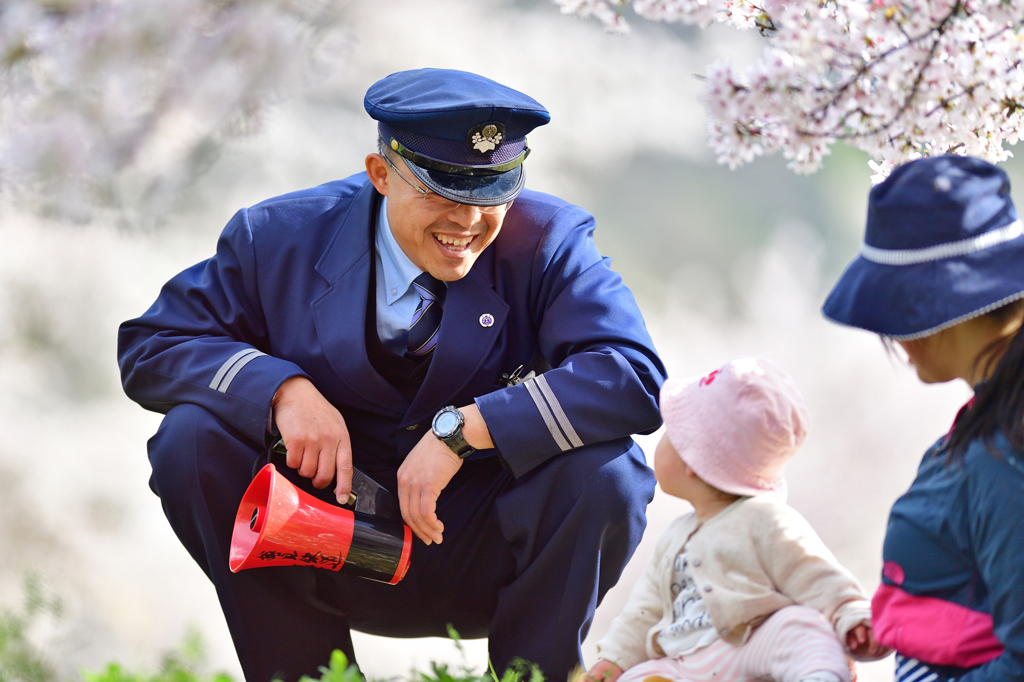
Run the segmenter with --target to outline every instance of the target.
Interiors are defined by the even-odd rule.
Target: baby
[[[758,358],[738,359],[691,383],[669,379],[661,391],[660,404],[667,432],[656,448],[654,469],[664,492],[689,502],[695,510],[674,520],[661,537],[644,574],[634,588],[625,607],[598,645],[599,661],[584,676],[594,681],[638,682],[661,677],[676,682],[770,680],[777,682],[851,682],[848,656],[869,661],[889,654],[874,641],[870,623],[870,605],[860,584],[836,560],[803,517],[785,503],[783,468],[807,436],[808,414],[801,395],[790,377],[770,361]]]

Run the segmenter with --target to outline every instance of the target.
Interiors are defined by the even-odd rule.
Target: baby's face
[[[698,479],[692,475],[689,468],[669,440],[667,435],[663,435],[655,450],[654,463],[655,474],[658,482],[663,491],[671,495],[691,502]]]

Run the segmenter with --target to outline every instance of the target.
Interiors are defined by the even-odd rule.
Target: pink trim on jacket
[[[882,583],[872,599],[872,624],[876,640],[905,656],[936,665],[944,665],[968,668],[983,664],[1000,656],[1005,649],[993,632],[993,618],[989,615],[939,598],[910,595],[898,587]]]

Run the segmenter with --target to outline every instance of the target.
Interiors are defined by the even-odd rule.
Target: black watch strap
[[[469,445],[463,436],[461,426],[455,433],[448,437],[442,439],[456,455],[462,459],[467,457],[475,452],[475,448]]]

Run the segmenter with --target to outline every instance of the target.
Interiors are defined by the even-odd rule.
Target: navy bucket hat
[[[1009,179],[1002,169],[976,158],[949,155],[912,161],[900,167],[870,192],[866,232],[859,256],[848,266],[823,305],[824,316],[838,323],[871,331],[900,341],[925,337],[1024,297],[1024,230],[1011,200]]]
[[[527,95],[478,75],[457,70],[422,69],[392,73],[369,88],[364,99],[365,110],[377,123],[381,143],[403,157],[411,172],[429,189],[443,197],[460,203],[482,206],[496,206],[510,202],[522,191],[525,180],[522,163],[530,153],[525,136],[535,128],[549,122],[550,116],[545,108]]]

